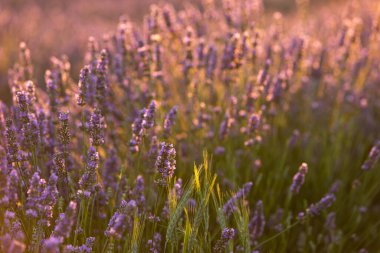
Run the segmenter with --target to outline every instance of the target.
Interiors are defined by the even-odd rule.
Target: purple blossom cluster
[[[299,1],[295,21],[277,12],[267,17],[261,0],[223,1],[203,0],[179,10],[167,3],[152,5],[142,24],[133,23],[128,17],[122,15],[116,28],[100,38],[89,37],[83,61],[70,62],[68,56],[52,57],[43,77],[34,71],[32,55],[25,42],[19,45],[19,59],[9,71],[8,79],[11,100],[8,104],[0,102],[0,245],[0,252],[84,253],[97,252],[316,252],[359,250],[365,252],[380,248],[379,242],[373,233],[379,227],[375,221],[379,207],[376,201],[380,192],[377,180],[380,170],[376,170],[380,156],[380,141],[372,142],[378,138],[380,59],[380,16],[373,11],[372,5],[360,8],[353,3],[347,5],[346,15],[326,12],[307,18],[308,1]],[[302,163],[294,175],[290,169],[304,159],[308,164]],[[323,194],[323,198],[314,204],[309,201]]]

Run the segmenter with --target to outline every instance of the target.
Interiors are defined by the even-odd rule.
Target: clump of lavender
[[[163,125],[163,138],[167,139],[171,135],[172,127],[176,118],[178,109],[178,106],[174,106],[165,117]]]
[[[228,242],[234,238],[235,234],[235,229],[231,228],[224,228],[222,232],[221,237],[217,242],[214,247],[214,252],[223,252],[223,251],[226,247]]]
[[[308,171],[308,166],[306,163],[302,163],[298,170],[298,172],[294,175],[293,180],[293,181],[290,188],[291,192],[296,193],[298,193],[305,180],[305,177]]]
[[[361,167],[363,171],[364,170],[367,171],[373,168],[378,160],[379,160],[380,156],[380,140],[376,142],[376,143],[372,148],[369,153],[367,158],[364,162]]]
[[[160,145],[160,150],[156,160],[155,165],[158,171],[161,175],[162,179],[166,179],[172,177],[176,168],[176,152],[173,145],[168,143],[162,142]]]
[[[241,189],[234,195],[224,204],[223,209],[224,213],[228,216],[232,214],[236,209],[236,202],[240,199],[245,197],[248,196],[248,195],[253,184],[252,182],[247,182],[249,183],[245,183]]]
[[[298,1],[299,16],[291,20],[276,12],[271,19],[262,14],[262,0],[222,1],[205,0],[178,11],[170,5],[153,6],[142,27],[121,16],[117,29],[98,40],[90,36],[85,63],[77,81],[69,75],[74,70],[66,57],[51,57],[49,69],[45,73],[45,82],[40,82],[41,77],[34,76],[30,53],[24,42],[20,44],[19,60],[9,71],[8,82],[12,100],[0,104],[0,245],[0,252],[82,253],[97,252],[145,252],[182,251],[187,247],[199,252],[252,251],[331,251],[335,249],[377,249],[380,244],[374,236],[364,236],[376,230],[376,197],[380,189],[376,184],[376,170],[372,179],[361,173],[359,179],[347,172],[350,165],[355,165],[369,139],[378,137],[377,126],[380,104],[378,100],[380,15],[372,11],[378,7],[369,0],[360,0],[370,6],[349,4],[347,13],[336,16],[323,11],[306,15],[307,0]],[[340,180],[340,184],[334,183],[323,198],[298,214],[298,221],[292,224],[293,213],[302,204],[289,198],[303,189],[308,168],[305,163],[300,166],[289,188],[280,181],[287,177],[287,166],[300,158],[317,163],[321,173],[309,178],[311,185],[318,186],[323,178],[329,181]],[[352,185],[356,197],[348,201],[339,201],[339,206],[326,215],[326,223],[309,222],[306,230],[296,225],[322,214],[331,208],[340,185],[342,189]],[[380,157],[380,141],[376,141],[360,169],[367,171],[375,168]],[[202,159],[202,150],[215,152],[211,162],[192,170],[194,161],[198,164]],[[266,208],[264,213],[263,201],[251,202],[249,196],[253,182],[258,186],[254,193],[255,199],[265,199]],[[220,208],[228,190],[247,182],[234,192]],[[317,191],[306,190],[304,202],[311,199]],[[220,239],[211,230],[218,226],[222,229]],[[79,122],[82,132],[78,134],[71,126]],[[177,117],[179,108],[184,108],[184,115]],[[358,211],[358,219],[348,219]],[[171,108],[165,116],[163,108]],[[283,29],[291,25],[297,29]],[[232,240],[237,233],[240,240]]]

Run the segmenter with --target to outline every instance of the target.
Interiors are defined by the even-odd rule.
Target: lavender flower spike
[[[331,194],[329,193],[321,199],[318,203],[312,204],[310,206],[306,211],[306,213],[312,216],[316,216],[318,215],[329,207],[335,202],[336,198],[334,194]]]
[[[153,237],[153,239],[148,240],[148,242],[147,243],[149,252],[154,253],[158,253],[160,252],[161,244],[161,239],[162,241],[161,234],[159,233],[155,233]]]
[[[155,165],[158,171],[162,176],[165,179],[169,177],[172,177],[176,168],[176,159],[175,161],[176,156],[176,152],[173,146],[173,144],[162,142],[160,145],[160,150],[158,155],[156,161]]]
[[[68,238],[70,235],[73,225],[75,224],[76,216],[77,203],[73,201],[71,201],[68,206],[65,212],[66,213],[61,213],[59,217],[51,237],[61,238],[60,239],[62,242],[64,238]]]
[[[363,163],[361,167],[363,171],[364,170],[367,171],[373,168],[377,161],[379,160],[380,156],[380,140],[378,140],[374,146],[372,148],[367,158],[364,163]]]
[[[59,139],[60,143],[65,146],[69,144],[70,143],[71,135],[69,129],[69,122],[68,124],[69,118],[69,113],[67,112],[59,112],[59,116],[58,116],[60,124],[60,128],[58,129]]]
[[[239,189],[239,191],[227,201],[223,207],[223,209],[224,213],[228,216],[234,212],[236,208],[236,202],[243,197],[248,195],[253,184],[252,182],[247,182],[249,183],[245,183],[241,189]]]
[[[302,163],[300,167],[299,168],[298,172],[294,175],[292,184],[290,188],[291,192],[296,193],[298,193],[301,187],[304,183],[305,179],[305,175],[307,174],[308,170],[308,166],[306,163]]]
[[[95,148],[94,147],[90,147],[88,152],[87,155],[87,161],[85,170],[80,180],[79,181],[79,185],[86,195],[92,191],[97,181],[96,175],[99,164],[99,155]]]
[[[88,127],[90,134],[90,141],[92,146],[99,146],[103,144],[104,144],[105,140],[105,133],[104,133],[106,126],[103,116],[100,110],[101,109],[95,109],[93,113],[91,115],[90,121],[88,125]]]
[[[7,142],[7,158],[8,164],[13,164],[11,163],[17,162],[21,160],[21,153],[19,149],[19,145],[17,141],[16,132],[16,130],[11,119],[7,119],[6,122],[6,130],[5,134]]]
[[[253,219],[249,225],[253,241],[254,240],[256,240],[263,235],[265,224],[265,219],[263,209],[263,203],[261,200],[256,203]]]
[[[163,127],[163,136],[164,138],[168,138],[171,134],[171,128],[174,123],[175,120],[177,115],[178,107],[179,106],[174,106],[169,112],[166,116],[164,120]]]
[[[117,239],[121,239],[127,227],[131,225],[131,223],[130,218],[133,217],[135,211],[137,206],[135,201],[131,200],[127,202],[123,200],[119,208],[114,214],[110,220],[108,224],[108,226],[105,232],[105,236],[115,238]]]
[[[80,74],[78,85],[79,91],[77,97],[77,103],[79,106],[83,106],[86,104],[87,96],[88,82],[89,68],[90,67],[86,66],[85,67],[81,69]]]
[[[152,100],[145,112],[144,119],[142,123],[142,124],[145,129],[149,129],[153,127],[155,123],[155,118],[156,106],[156,102],[153,100]]]
[[[217,242],[214,247],[214,252],[223,252],[228,242],[229,241],[234,238],[235,234],[235,230],[232,228],[224,228],[222,232],[221,237]]]

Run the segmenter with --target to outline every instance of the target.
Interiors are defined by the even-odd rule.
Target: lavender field
[[[95,2],[78,1],[76,7],[63,5],[55,11],[44,0],[33,0],[20,11],[21,1],[4,0],[4,7],[0,12],[0,133],[0,253],[56,253],[193,252],[240,253],[314,252],[371,253],[380,252],[380,89],[380,2],[372,0],[333,1],[278,1],[245,0],[153,1]],[[107,22],[91,11],[103,6]]]

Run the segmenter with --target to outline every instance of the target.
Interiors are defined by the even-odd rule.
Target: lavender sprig
[[[308,166],[306,163],[302,163],[300,167],[299,168],[298,172],[294,175],[292,184],[290,188],[291,192],[295,193],[299,193],[299,191],[305,180],[305,175],[307,174],[308,170]]]

